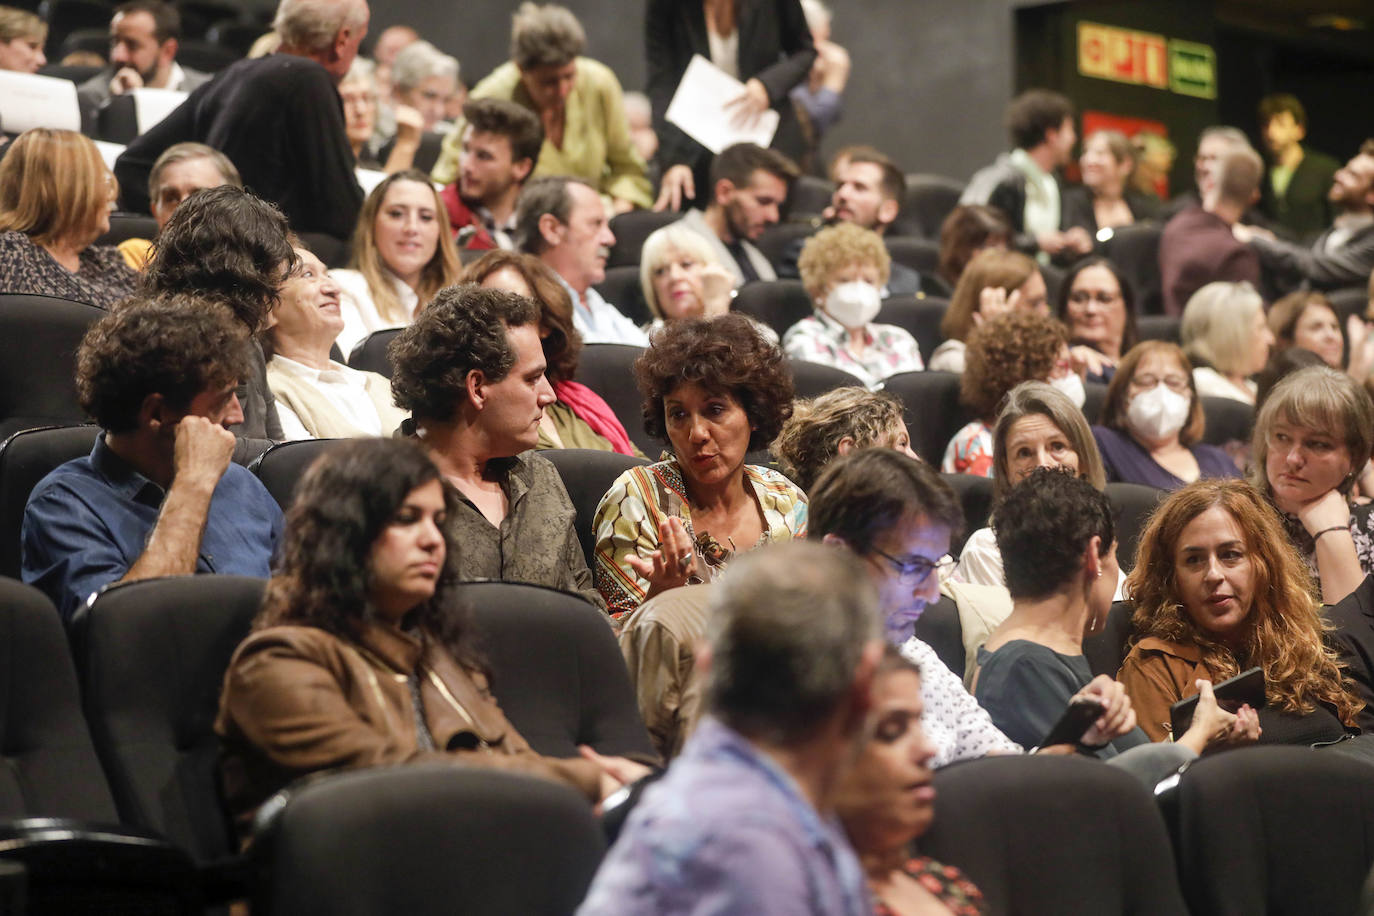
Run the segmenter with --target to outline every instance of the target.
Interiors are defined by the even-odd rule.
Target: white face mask
[[[1191,398],[1175,392],[1161,382],[1153,388],[1138,394],[1132,399],[1127,409],[1127,422],[1131,429],[1144,439],[1161,440],[1169,438],[1178,433],[1187,421],[1191,406]]]
[[[864,327],[876,317],[881,307],[881,296],[878,287],[863,281],[852,281],[839,284],[830,291],[825,302],[825,311],[847,329],[856,329]]]
[[[1086,400],[1086,391],[1082,379],[1073,371],[1063,376],[1050,379],[1048,383],[1053,387],[1057,389],[1072,401],[1077,408],[1082,408]]]

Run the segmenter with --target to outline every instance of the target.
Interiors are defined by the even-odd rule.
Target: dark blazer
[[[1289,291],[1304,283],[1319,290],[1330,290],[1350,286],[1364,286],[1374,268],[1374,225],[1368,225],[1356,231],[1343,245],[1328,249],[1327,242],[1332,230],[1328,228],[1308,247],[1277,239],[1254,238],[1250,243],[1262,263],[1270,292]]]
[[[1095,237],[1098,229],[1093,203],[1092,193],[1085,185],[1075,185],[1066,187],[1061,185],[1061,230],[1079,225]],[[1123,198],[1136,222],[1152,219],[1158,219],[1162,208],[1158,199],[1129,188],[1123,192]]]
[[[1304,242],[1310,242],[1331,224],[1334,215],[1327,198],[1335,174],[1341,164],[1331,157],[1311,149],[1304,149],[1304,156],[1295,170],[1282,197],[1276,195],[1272,186],[1270,173],[1266,173],[1261,183],[1261,210],[1270,218],[1290,231],[1294,237]]]
[[[1356,590],[1336,604],[1323,608],[1323,615],[1335,628],[1327,634],[1327,639],[1337,650],[1354,684],[1356,695],[1367,703],[1357,717],[1357,723],[1367,733],[1374,733],[1374,580],[1367,576]]]
[[[772,107],[782,115],[772,146],[797,160],[804,150],[804,137],[788,94],[791,89],[805,79],[817,55],[798,0],[737,0],[738,70],[742,82],[755,77],[766,87]],[[654,125],[660,141],[658,160],[664,169],[681,163],[691,166],[695,172],[698,206],[710,199],[705,176],[712,154],[665,119],[666,110],[694,53],[711,58],[702,0],[649,0],[645,20],[648,94],[652,102]]]

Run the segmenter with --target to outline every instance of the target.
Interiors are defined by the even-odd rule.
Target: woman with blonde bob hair
[[[791,415],[771,447],[789,478],[808,494],[824,469],[835,459],[861,449],[872,447],[892,448],[913,458],[919,458],[911,448],[901,401],[887,392],[872,392],[856,387],[843,387],[813,398],[795,401]]]
[[[96,246],[91,243],[109,230],[109,216],[117,196],[118,185],[91,139],[73,131],[33,128],[14,140],[0,166],[0,292],[53,296],[109,308],[133,294],[137,277],[114,246]]]
[[[670,224],[651,233],[642,245],[640,260],[640,282],[645,301],[655,318],[651,329],[657,329],[666,322],[684,318],[712,318],[729,312],[734,277],[720,263],[710,244],[698,233],[680,224]]]
[[[388,176],[374,188],[363,203],[354,234],[350,269],[329,272],[341,289],[345,327],[337,342],[345,354],[373,331],[407,325],[440,289],[458,282],[462,267],[448,228],[447,211],[437,191],[422,172],[408,169]]]
[[[1183,349],[1195,366],[1193,373],[1197,392],[1203,396],[1225,397],[1251,404],[1255,404],[1256,386],[1250,377],[1265,367],[1274,338],[1265,317],[1263,300],[1251,284],[1217,281],[1204,286],[1190,297],[1184,309],[1180,330]]]
[[[1171,704],[1198,692],[1195,682],[1202,677],[1217,683],[1255,665],[1263,669],[1268,705],[1259,711],[1262,742],[1304,744],[1342,740],[1353,729],[1363,704],[1324,638],[1324,624],[1308,570],[1284,536],[1277,514],[1259,492],[1240,480],[1202,480],[1173,492],[1155,512],[1140,539],[1137,563],[1126,584],[1135,606],[1133,621],[1136,638],[1118,674],[1137,712],[1141,726],[1154,741],[1168,737]]]
[[[48,34],[48,25],[40,17],[29,11],[0,5],[0,70],[28,73],[35,73],[46,64],[43,48]]]
[[[1318,577],[1324,602],[1332,605],[1353,591],[1374,567],[1374,506],[1350,504],[1351,489],[1368,464],[1374,445],[1374,405],[1365,389],[1346,374],[1325,366],[1312,366],[1291,374],[1274,387],[1259,413],[1252,438],[1250,483],[1277,508],[1289,541]]]
[[[973,330],[986,321],[1014,308],[1023,307],[1043,315],[1049,315],[1046,285],[1035,262],[1023,253],[994,248],[978,252],[969,262],[962,273],[941,323],[941,334],[945,339],[932,354],[929,369],[962,373],[965,367],[966,340]]]

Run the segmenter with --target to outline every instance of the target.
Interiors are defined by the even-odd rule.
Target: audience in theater
[[[331,359],[330,351],[344,324],[340,309],[340,290],[315,254],[296,243],[296,266],[282,285],[272,322],[264,334],[264,349],[270,354],[266,373],[285,439],[391,436],[407,415],[394,405],[389,380],[375,373],[360,371]]]
[[[1203,286],[1189,298],[1184,309],[1180,329],[1182,348],[1193,363],[1194,385],[1199,395],[1229,398],[1254,405],[1256,386],[1250,377],[1265,368],[1274,338],[1265,318],[1263,301],[1251,284],[1218,281]]]
[[[1105,129],[1095,131],[1085,138],[1079,161],[1083,185],[1064,188],[1061,195],[1062,210],[1061,225],[1064,229],[1081,226],[1092,238],[1097,238],[1101,230],[1114,229],[1157,217],[1160,210],[1159,199],[1136,190],[1130,181],[1138,160],[1130,140],[1119,130]]]
[[[542,124],[544,141],[537,158],[538,176],[572,176],[587,182],[593,190],[610,198],[617,213],[653,203],[645,165],[630,140],[620,83],[612,69],[582,55],[587,40],[581,24],[570,10],[555,4],[522,3],[512,16],[511,58],[472,88],[470,99],[490,98],[514,102],[536,114]],[[447,185],[459,177],[463,123],[459,123],[444,141],[443,151],[431,174],[435,181]]]
[[[573,324],[586,343],[616,343],[643,346],[649,341],[645,333],[611,303],[607,302],[593,286],[605,280],[605,266],[611,247],[615,242],[602,198],[591,185],[577,178],[549,177],[530,181],[520,193],[515,216],[515,242],[520,251],[535,255],[555,272],[573,300]]]
[[[659,593],[680,586],[714,581],[738,555],[765,544],[806,536],[806,496],[794,483],[769,468],[745,463],[747,453],[768,447],[792,411],[793,387],[780,350],[759,335],[744,316],[728,315],[709,320],[689,319],[671,323],[653,337],[650,347],[635,363],[635,376],[644,399],[643,414],[646,432],[668,445],[673,457],[652,465],[630,469],[618,477],[599,505],[594,522],[596,583],[614,615],[624,615]]]
[[[709,193],[704,210],[689,209],[679,223],[699,234],[716,250],[717,260],[732,272],[737,287],[747,282],[778,279],[774,267],[754,244],[767,228],[780,222],[780,209],[786,200],[790,184],[798,175],[796,166],[782,154],[746,142],[728,147],[710,161]]]
[[[539,160],[544,131],[537,118],[525,108],[515,103],[496,99],[473,99],[464,104],[457,179],[442,190],[442,195],[456,244],[462,249],[485,250],[495,248],[514,250],[515,212],[520,193]]]
[[[236,168],[223,154],[203,144],[188,142],[169,147],[155,162],[149,176],[149,195],[151,212],[160,231],[167,223],[178,206],[194,191],[227,184],[241,189],[242,181]],[[153,240],[129,237],[117,246],[129,266],[142,271],[150,257]]]
[[[795,401],[792,413],[771,447],[787,477],[808,493],[824,469],[837,458],[870,447],[890,448],[913,458],[919,457],[912,451],[901,400],[887,392],[871,392],[855,386],[835,389],[815,398]]]
[[[1159,244],[1159,265],[1165,313],[1178,316],[1193,294],[1207,284],[1218,281],[1243,282],[1258,286],[1260,282],[1260,263],[1253,250],[1238,240],[1233,230],[1247,210],[1257,201],[1263,174],[1263,162],[1248,145],[1228,152],[1208,168],[1216,172],[1198,207],[1184,208],[1165,225]]]
[[[1167,490],[1177,489],[1200,478],[1240,476],[1234,462],[1221,448],[1201,442],[1205,424],[1203,406],[1194,381],[1192,367],[1182,350],[1171,342],[1155,340],[1143,342],[1126,354],[1107,390],[1100,423],[1093,427],[1093,434],[1100,448],[1108,480],[1140,484]]]
[[[708,241],[679,221],[654,231],[645,240],[640,253],[640,288],[654,320],[649,330],[651,334],[666,322],[686,318],[713,318],[730,311],[735,277],[719,261],[716,251]],[[760,323],[759,327],[776,338],[776,332]]]
[[[1038,467],[1062,468],[1089,482],[1096,489],[1105,490],[1106,476],[1101,455],[1081,410],[1063,393],[1044,382],[1028,381],[1018,385],[1009,392],[998,416],[993,433],[993,515],[995,520],[998,505],[1014,485],[1024,480]],[[1004,565],[994,532],[995,525],[991,519],[988,526],[972,532],[964,544],[955,573],[962,582],[1004,587]]]
[[[294,231],[323,233],[345,240],[352,234],[363,196],[354,175],[355,161],[336,87],[349,69],[367,29],[370,13],[366,0],[280,0],[274,27],[283,42],[278,52],[263,58],[236,62],[192,94],[185,103],[130,144],[116,161],[115,170],[124,191],[124,208],[138,212],[148,208],[142,197],[153,162],[169,147],[183,141],[200,141],[225,153],[238,168],[246,185],[284,211]]]
[[[11,142],[0,165],[0,293],[37,294],[88,303],[109,309],[133,293],[137,277],[114,246],[92,244],[109,229],[109,218],[118,192],[116,183],[94,143],[83,135],[70,131],[33,127]]]
[[[938,277],[951,291],[957,287],[967,266],[976,255],[988,248],[1006,249],[1012,231],[1004,216],[993,207],[959,204],[952,209],[941,224]]]
[[[209,81],[212,75],[181,66],[176,60],[181,34],[181,17],[176,7],[165,0],[130,0],[117,6],[110,22],[110,58],[107,66],[78,86],[78,102],[81,108],[84,129],[88,131],[95,127],[98,110],[112,98],[134,89],[153,88],[188,92]]]
[[[870,706],[874,672],[882,652],[877,597],[858,562],[844,551],[813,544],[780,545],[741,560],[715,588],[710,615],[709,646],[702,653],[706,717],[662,780],[648,788],[605,858],[578,913],[587,914],[662,914],[772,912],[837,916],[870,916],[872,909],[860,862],[831,817],[837,782],[851,766]]]
[[[967,355],[967,364],[961,379],[961,401],[976,418],[958,431],[945,449],[941,470],[948,473],[961,473],[987,477],[993,476],[994,460],[992,426],[1003,398],[1020,383],[1027,381],[1045,381],[1064,392],[1080,408],[1086,397],[1082,379],[1073,369],[1064,327],[1053,319],[1024,310],[1013,310],[980,325],[970,334]]]
[[[297,259],[287,235],[286,221],[280,210],[247,191],[227,185],[193,192],[178,208],[161,232],[144,275],[144,287],[156,295],[184,294],[225,304],[253,338],[270,323],[272,312],[278,304],[281,284],[294,268]],[[284,435],[266,375],[265,358],[256,338],[249,343],[250,369],[239,377],[238,399],[244,413],[235,432],[240,440],[233,460],[246,465]]]
[[[707,173],[711,160],[710,151],[665,118],[669,104],[694,56],[704,57],[724,72],[744,83],[744,90],[734,98],[723,101],[729,116],[736,125],[749,125],[771,107],[780,117],[770,146],[791,161],[799,160],[806,147],[805,135],[789,92],[806,82],[818,55],[799,0],[783,0],[762,8],[717,0],[651,0],[645,11],[645,47],[648,66],[647,91],[653,104],[654,127],[660,139],[659,162],[664,171],[655,209],[685,210],[689,203],[698,207],[709,206],[716,194],[717,176]]]
[[[620,421],[599,394],[574,380],[582,345],[581,337],[572,324],[572,304],[568,293],[549,268],[532,255],[493,250],[464,269],[461,282],[502,290],[533,299],[540,307],[540,338],[546,365],[545,373],[556,399],[544,407],[537,448],[587,448],[639,455]]]
[[[349,268],[331,270],[331,276],[341,289],[344,329],[337,341],[345,356],[372,332],[407,325],[439,290],[456,282],[461,271],[459,257],[445,225],[444,204],[423,173],[407,169],[387,177],[370,192],[362,207],[354,234]]]
[[[1054,256],[1076,257],[1091,252],[1093,239],[1081,225],[1061,231],[1062,207],[1056,171],[1070,162],[1076,139],[1073,104],[1061,94],[1042,89],[1031,89],[1016,97],[1007,107],[1005,119],[1014,150],[1000,155],[995,163],[973,174],[959,202],[963,204],[981,204],[995,207],[1008,217],[1015,234],[1012,241],[1017,249],[1046,258]]]
[[[34,74],[48,62],[43,49],[49,33],[47,23],[33,12],[0,5],[0,70]]]
[[[1334,215],[1327,194],[1340,163],[1330,156],[1304,146],[1307,130],[1306,110],[1297,97],[1285,92],[1263,97],[1258,108],[1261,135],[1272,162],[1262,186],[1261,210],[1271,219],[1301,241],[1310,242],[1330,224]]]
[[[458,497],[446,523],[456,548],[457,572],[461,580],[488,579],[537,584],[576,593],[604,609],[574,529],[575,511],[554,465],[531,451],[537,444],[544,410],[556,397],[545,376],[545,361],[540,342],[540,307],[532,300],[500,290],[455,285],[444,289],[391,344],[388,353],[394,368],[392,386],[396,404],[413,417],[402,427],[423,444]]]
[[[924,369],[918,343],[907,330],[897,326],[873,322],[881,309],[882,289],[887,283],[891,258],[878,233],[844,222],[821,230],[807,241],[798,263],[803,283],[814,307],[813,314],[789,328],[782,341],[789,357],[832,366],[848,372],[870,388],[877,388],[885,378],[898,373]]]
[[[1317,354],[1325,364],[1335,369],[1341,369],[1344,361],[1345,342],[1339,320],[1329,300],[1322,293],[1309,291],[1295,291],[1274,302],[1269,310],[1267,321],[1275,340],[1274,355],[1290,348],[1297,347]]]
[[[1257,417],[1252,440],[1250,482],[1269,498],[1281,515],[1284,532],[1316,578],[1325,602],[1332,605],[1353,591],[1366,574],[1374,572],[1374,504],[1351,504],[1352,485],[1363,475],[1374,448],[1374,405],[1364,387],[1337,370],[1320,365],[1292,373],[1274,387]]]
[[[929,368],[933,370],[962,373],[965,368],[968,337],[977,327],[1007,312],[1018,308],[1044,316],[1050,315],[1045,282],[1035,262],[1024,254],[995,247],[975,253],[963,270],[948,307],[941,319],[940,329],[943,340],[932,354]]]
[[[474,634],[460,606],[444,600],[446,588],[461,578],[458,541],[447,522],[458,509],[456,496],[420,448],[399,440],[367,439],[338,446],[313,465],[303,478],[284,538],[281,558],[250,636],[238,648],[227,669],[215,728],[224,745],[221,768],[227,802],[246,840],[252,814],[263,801],[295,779],[324,770],[435,762],[503,769],[565,783],[595,802],[621,785],[592,760],[547,758],[533,751],[490,694],[489,674],[474,647]],[[643,772],[643,767],[615,757],[614,764]]]
[[[1170,495],[1151,518],[1140,539],[1137,563],[1127,582],[1135,607],[1132,621],[1136,637],[1118,675],[1138,712],[1141,727],[1156,742],[1170,736],[1170,705],[1195,693],[1198,678],[1221,681],[1256,665],[1263,670],[1267,705],[1258,711],[1261,742],[1311,745],[1341,740],[1353,728],[1362,704],[1338,665],[1335,652],[1324,643],[1323,624],[1308,571],[1286,540],[1275,512],[1252,487],[1240,481],[1209,480],[1196,482]]]
[[[1104,627],[1118,570],[1112,508],[1105,495],[1088,483],[1058,469],[1038,469],[1008,492],[1000,506],[997,540],[1005,561],[1007,585],[1013,600],[1013,611],[979,651],[975,695],[1001,731],[1028,748],[1040,744],[1072,701],[1083,699],[1099,702],[1104,710],[1078,741],[1080,751],[1111,761],[1140,776],[1150,787],[1181,764],[1212,747],[1253,742],[1260,733],[1255,711],[1243,705],[1235,715],[1220,709],[1212,695],[1209,671],[1197,672],[1188,679],[1189,693],[1203,693],[1189,729],[1170,743],[1149,745],[1159,734],[1142,730],[1132,699],[1122,684],[1105,674],[1094,677],[1082,649],[1083,638]],[[1152,716],[1158,711],[1151,706],[1139,716]]]
[[[35,486],[25,507],[22,534],[22,578],[48,595],[65,621],[106,585],[164,576],[206,573],[266,576],[280,532],[281,510],[255,476],[231,462],[236,440],[230,429],[244,419],[235,390],[250,371],[248,332],[228,309],[209,301],[179,297],[159,300],[135,299],[93,325],[78,350],[76,384],[81,406],[102,429],[89,456],[64,463]]]
[[[1076,262],[1061,280],[1055,316],[1067,326],[1075,359],[1085,364],[1088,381],[1108,382],[1112,379],[1116,365],[1125,353],[1134,347],[1138,339],[1133,286],[1112,262],[1106,258],[1092,257]]]
[[[1274,289],[1288,291],[1302,283],[1323,290],[1364,284],[1374,268],[1374,140],[1365,140],[1357,154],[1335,173],[1328,195],[1334,214],[1331,224],[1307,247],[1280,239],[1261,227],[1240,224],[1235,230],[1236,237],[1249,244],[1259,257],[1268,281]]]

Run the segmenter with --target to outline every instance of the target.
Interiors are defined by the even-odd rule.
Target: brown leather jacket
[[[599,798],[599,769],[587,760],[546,758],[534,752],[503,714],[480,673],[467,670],[434,641],[425,647],[416,639],[389,626],[366,623],[360,641],[350,641],[313,626],[279,626],[254,632],[239,646],[226,673],[215,728],[223,743],[222,772],[227,803],[243,828],[251,823],[252,812],[269,796],[296,778],[321,770],[443,760],[523,772],[569,784],[594,802]],[[437,750],[420,749],[409,675],[418,673],[424,717]]]
[[[1135,644],[1123,662],[1117,677],[1129,696],[1139,724],[1152,741],[1160,741],[1170,737],[1170,709],[1173,704],[1198,692],[1195,681],[1200,678],[1214,680],[1213,675],[1202,662],[1201,650],[1197,646],[1173,642],[1156,637],[1146,637]]]

